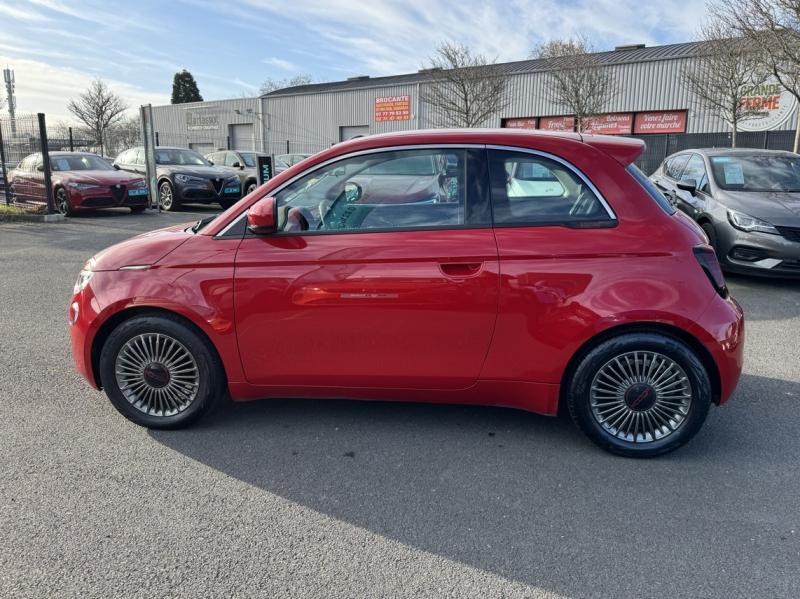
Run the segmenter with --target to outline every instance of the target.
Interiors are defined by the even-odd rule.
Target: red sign
[[[637,113],[635,116],[633,132],[636,134],[659,133],[681,133],[685,132],[686,126],[686,111],[662,111],[660,112],[647,112]]]
[[[551,116],[549,117],[540,117],[539,122],[539,129],[551,131],[574,131],[574,116]]]
[[[374,111],[374,120],[378,122],[385,121],[397,121],[410,120],[410,96],[406,95],[404,96],[397,96],[379,97],[375,98]]]
[[[509,118],[503,119],[502,124],[504,128],[537,129],[537,120],[534,116],[530,118]]]
[[[602,134],[630,134],[633,126],[633,114],[629,113],[617,113],[613,114],[608,114],[587,118],[583,128],[585,133]]]

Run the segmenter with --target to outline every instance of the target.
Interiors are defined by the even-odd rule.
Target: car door
[[[690,154],[678,154],[668,159],[665,163],[661,176],[654,179],[656,185],[673,205],[680,209],[681,207],[679,200],[677,184],[690,157]]]
[[[41,155],[38,155],[28,181],[27,189],[31,200],[38,202],[47,202],[47,194],[45,190],[45,181],[43,160]]]
[[[356,154],[307,172],[276,193],[280,231],[272,236],[245,236],[236,256],[235,292],[236,328],[246,380],[255,385],[325,386],[336,387],[447,389],[469,388],[478,377],[489,346],[496,317],[499,285],[497,250],[490,223],[485,155],[479,148],[432,148]]]
[[[681,180],[692,180],[696,182],[697,189],[693,192],[677,188],[675,190],[675,195],[678,207],[695,220],[705,211],[706,195],[701,189],[707,189],[707,177],[705,165],[703,158],[698,154],[692,153],[681,174]]]
[[[29,170],[34,161],[34,156],[28,156],[21,161],[14,170],[11,182],[13,185],[13,190],[15,201],[27,201],[30,197],[30,178],[31,174]]]

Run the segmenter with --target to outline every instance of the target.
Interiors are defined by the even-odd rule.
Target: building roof
[[[437,76],[437,70],[423,70],[419,72],[392,76],[372,77],[365,76],[355,77],[342,81],[302,85],[285,88],[268,93],[261,97],[270,97],[301,94],[310,94],[361,89],[373,87],[412,84],[434,80]],[[683,58],[702,54],[705,42],[688,42],[684,43],[648,47],[641,45],[622,47],[609,51],[593,53],[600,65],[614,65]],[[559,58],[553,59],[534,59],[494,64],[498,74],[509,75],[547,71],[558,68]]]

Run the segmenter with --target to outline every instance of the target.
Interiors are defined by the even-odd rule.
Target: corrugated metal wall
[[[250,123],[254,125],[254,148],[275,154],[316,152],[340,141],[341,127],[367,127],[370,134],[403,130],[438,127],[444,125],[420,98],[426,82],[370,86],[367,80],[360,88],[295,94],[266,96],[260,99],[239,99],[153,108],[155,127],[162,145],[212,144],[219,148],[227,147],[231,124]],[[681,73],[694,57],[680,57],[609,65],[617,84],[617,93],[609,102],[604,112],[626,112],[672,110],[688,110],[686,133],[728,132],[731,128],[719,116],[701,108],[681,83]],[[503,118],[544,116],[568,114],[567,110],[553,104],[547,90],[548,72],[510,73],[507,88],[508,105],[483,125],[489,127],[499,127]],[[411,115],[409,120],[377,122],[374,118],[375,97],[410,95]],[[195,117],[195,125],[191,130],[187,128],[187,110]],[[210,124],[204,123],[203,114],[210,117]]]

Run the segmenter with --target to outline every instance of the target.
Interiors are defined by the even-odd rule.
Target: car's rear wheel
[[[218,358],[209,341],[192,328],[179,320],[159,315],[146,315],[125,321],[112,331],[102,349],[99,366],[103,386],[113,405],[129,420],[149,428],[178,428],[189,424],[208,412],[219,400],[224,390],[224,373]]]
[[[672,451],[689,441],[701,428],[711,403],[712,392],[708,374],[695,352],[680,340],[656,333],[631,333],[618,336],[601,343],[586,354],[576,368],[568,384],[567,401],[570,413],[577,426],[596,444],[611,452],[632,457],[651,457]]]
[[[175,211],[179,209],[179,204],[175,198],[174,188],[170,182],[164,179],[159,185],[159,200],[162,209],[166,211]]]
[[[248,195],[257,189],[258,185],[256,181],[252,181],[247,184],[247,185],[245,189],[245,195]]]
[[[69,195],[66,189],[62,187],[56,188],[55,199],[56,208],[60,214],[67,216],[72,216],[74,212],[69,199]]]

